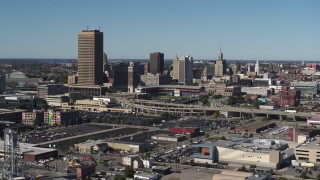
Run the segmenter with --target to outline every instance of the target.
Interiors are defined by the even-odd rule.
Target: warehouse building
[[[249,168],[270,169],[277,169],[281,168],[284,163],[294,158],[294,153],[292,148],[289,148],[289,145],[285,142],[266,139],[235,139],[232,141],[217,141],[213,143],[199,144],[193,145],[195,149],[194,158],[194,162],[203,164],[207,163],[211,164],[219,162],[224,163],[238,167],[245,166]]]
[[[36,147],[36,145],[35,144],[23,143],[19,143],[20,148],[20,152],[22,156],[22,159],[26,161],[30,161],[33,162],[38,161],[41,159],[48,159],[52,157],[56,158],[57,156],[58,158],[58,150],[56,149],[48,148]],[[4,155],[4,143],[1,139],[0,144],[0,157],[3,157]]]

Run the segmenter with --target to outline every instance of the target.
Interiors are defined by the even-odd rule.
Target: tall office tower
[[[3,94],[5,92],[6,88],[6,79],[5,75],[1,75],[0,73],[0,94]]]
[[[140,75],[143,75],[144,73],[144,66],[140,64],[136,63],[130,62],[130,64],[120,64],[114,67],[113,76],[114,78],[113,87],[118,90],[126,92],[134,92],[136,87],[139,85],[140,81]]]
[[[255,69],[256,75],[259,75],[260,73],[259,69],[260,71],[260,69],[258,60],[257,60],[255,65]]]
[[[79,84],[88,85],[102,85],[103,83],[103,33],[98,30],[82,30],[82,31],[78,33],[78,82]]]
[[[224,75],[226,70],[226,63],[224,59],[223,61],[223,53],[221,52],[221,48],[218,54],[218,58],[215,64],[215,68],[214,75],[218,77],[220,77]]]
[[[153,74],[158,74],[156,73],[162,74],[164,69],[164,53],[156,52],[152,53],[150,53],[150,72]]]
[[[183,84],[190,84],[192,83],[193,75],[193,58],[189,55],[190,56],[180,57],[176,57],[173,61],[173,77],[174,79],[178,79],[178,83]]]

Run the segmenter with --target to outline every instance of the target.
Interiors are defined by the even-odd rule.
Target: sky
[[[195,59],[216,59],[220,46],[225,59],[236,60],[241,59],[284,60],[320,60],[320,0],[314,0],[194,0],[56,0],[52,1],[36,0],[6,0],[0,2],[0,58],[77,58],[77,33],[84,29],[100,29],[104,34],[104,50],[108,55],[108,59],[148,59],[151,52],[159,51],[164,53],[165,59],[173,59],[176,55],[181,56],[191,55]]]

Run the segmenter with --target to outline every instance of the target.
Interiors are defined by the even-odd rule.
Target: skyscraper
[[[153,52],[155,53],[150,53],[150,71],[152,74],[163,73],[164,67],[164,54],[159,52]]]
[[[82,30],[82,31],[78,33],[78,82],[79,84],[88,85],[102,85],[103,83],[103,33],[98,30]]]
[[[126,92],[134,92],[136,87],[139,85],[140,79],[140,75],[143,75],[144,73],[144,66],[138,63],[129,62],[131,63],[127,64],[122,63],[114,67],[113,77],[114,77],[113,87],[117,90],[123,91]]]
[[[255,65],[255,69],[256,75],[259,75],[260,73],[259,69],[260,71],[260,69],[258,60],[257,60]]]
[[[215,64],[215,68],[214,75],[220,77],[224,75],[226,70],[226,63],[224,59],[223,61],[223,53],[221,52],[221,48],[218,54],[218,58]]]
[[[193,58],[189,55],[190,56],[180,57],[176,57],[173,61],[173,77],[174,79],[178,79],[178,83],[181,84],[191,84],[193,79]]]

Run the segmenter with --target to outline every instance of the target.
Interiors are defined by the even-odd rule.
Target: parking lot
[[[87,124],[82,124],[84,125],[79,125],[67,127],[57,127],[53,129],[47,130],[37,130],[32,132],[26,133],[19,135],[19,140],[22,142],[30,143],[35,144],[48,141],[61,139],[74,136],[90,133],[99,131],[114,128],[111,126]]]

